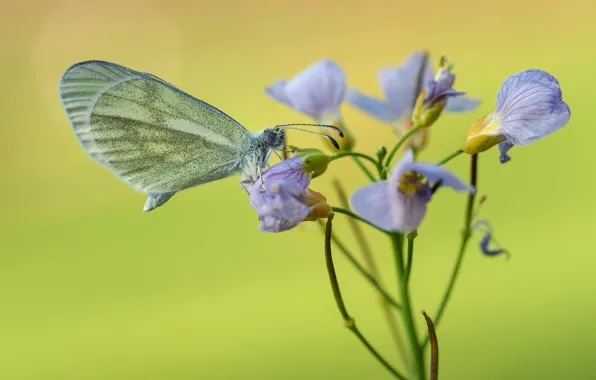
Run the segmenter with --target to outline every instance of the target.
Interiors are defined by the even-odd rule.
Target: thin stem
[[[416,121],[411,129],[406,132],[400,139],[392,149],[387,157],[385,166],[390,166],[393,158],[402,145],[407,141],[409,137],[410,137],[423,127],[421,123]]]
[[[408,246],[407,244],[407,264],[405,272],[405,282],[408,283],[410,275],[413,262],[414,240],[417,236],[417,232],[415,231],[407,235]]]
[[[336,303],[346,327],[352,331],[374,357],[389,371],[397,378],[401,380],[406,380],[406,378],[396,369],[387,362],[376,350],[361,333],[357,327],[354,319],[349,314],[343,300],[339,286],[332,256],[331,243],[333,214],[331,213],[328,218],[326,226],[325,237],[325,260],[331,286]]]
[[[362,218],[356,214],[349,210],[342,208],[334,206],[333,205],[332,209],[334,212],[343,214],[351,217],[352,218],[369,225],[374,228],[382,232],[387,233],[389,233],[388,232],[376,226],[370,222],[365,219]]]
[[[463,149],[459,149],[444,158],[438,162],[438,166],[443,165],[450,161],[458,156],[463,153]]]
[[[442,298],[436,317],[434,318],[435,326],[437,326],[441,320],[451,295],[460,271],[467,245],[471,236],[471,231],[470,229],[472,220],[475,196],[476,192],[469,194],[467,204],[464,223],[464,228],[462,234],[462,238],[458,254],[449,282]],[[475,188],[477,188],[478,158],[477,154],[471,155],[470,168],[470,184]],[[424,349],[429,341],[428,336],[423,343],[422,348]]]
[[[354,161],[371,181],[375,183],[376,179],[369,169],[364,165],[360,159],[363,159],[371,162],[375,167],[378,170],[379,165],[376,159],[368,155],[359,152],[343,151],[345,152],[340,152],[334,155],[330,156],[331,161],[339,159],[343,157],[351,157]]]
[[[401,310],[406,332],[409,342],[413,358],[413,367],[415,379],[420,380],[426,379],[425,374],[424,362],[421,348],[418,343],[417,333],[415,325],[410,301],[409,288],[405,278],[405,270],[402,249],[403,238],[401,234],[392,233],[391,235],[395,257],[395,261],[398,277],[398,290],[401,296],[402,306]]]
[[[366,167],[360,160],[358,157],[353,156],[352,158],[353,160],[357,165],[369,179],[372,182],[376,182],[377,180],[371,172]]]
[[[344,151],[330,156],[330,160],[332,161],[340,158],[349,156],[354,157],[361,158],[369,161],[375,165],[376,168],[377,164],[378,164],[376,159],[368,155],[362,153],[356,152],[346,151]]]
[[[385,302],[394,307],[399,310],[401,306],[398,301],[385,290],[376,278],[363,267],[340,239],[336,235],[332,233],[331,240],[336,246],[344,255],[348,260],[365,279],[379,292]],[[324,224],[321,221],[321,226],[324,230],[325,228]]]
[[[430,380],[438,380],[439,356],[439,350],[438,341],[435,328],[432,319],[428,316],[424,310],[421,311],[425,319],[427,325],[428,333],[430,338],[431,350],[431,361],[430,376]]]
[[[399,328],[399,322],[391,306],[395,307],[399,309],[399,305],[391,297],[387,297],[380,272],[371,248],[361,227],[357,221],[348,217],[348,222],[352,231],[356,241],[360,248],[361,253],[369,273],[377,285],[377,288],[380,294],[381,306],[386,322],[391,334],[398,353],[406,365],[408,364],[408,353]],[[333,183],[341,205],[346,209],[350,209],[348,198],[339,180],[335,179]],[[354,258],[347,257],[350,261],[354,261]],[[382,156],[380,156],[378,162],[382,162]],[[343,252],[348,256],[350,256],[348,251]],[[341,250],[341,245],[336,243]],[[332,235],[332,240],[335,236],[336,235]]]

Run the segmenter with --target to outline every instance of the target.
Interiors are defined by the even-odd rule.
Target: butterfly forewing
[[[112,171],[136,189],[146,192],[173,192],[226,177],[239,170],[244,162],[243,150],[250,138],[249,132],[236,121],[218,109],[187,94],[155,76],[139,72],[111,63],[99,61],[90,61],[77,64],[68,69],[61,79],[60,86],[61,101],[77,137],[86,151],[97,161]]]

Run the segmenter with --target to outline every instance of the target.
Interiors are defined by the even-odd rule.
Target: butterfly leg
[[[168,201],[176,192],[167,192],[165,193],[149,193],[143,210],[145,212],[151,211],[156,208],[159,207]]]
[[[252,180],[250,179],[245,179],[240,181],[240,185],[243,190],[249,195],[250,195],[250,191],[249,189],[252,183]]]
[[[257,170],[258,176],[261,180],[261,191],[265,191],[264,180],[263,176],[262,175],[262,171],[261,167],[257,167]]]

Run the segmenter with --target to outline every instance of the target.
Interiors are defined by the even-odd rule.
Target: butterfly
[[[298,129],[291,126],[312,124],[287,124],[266,128],[260,132],[250,132],[234,119],[213,106],[190,95],[154,75],[133,70],[113,63],[102,61],[86,61],[70,66],[62,76],[59,87],[60,100],[76,136],[83,148],[94,160],[110,170],[135,189],[148,194],[143,211],[150,211],[166,203],[176,192],[234,175],[241,174],[241,184],[251,183],[257,179],[266,166],[271,153],[284,148],[286,129]],[[331,136],[323,135],[336,145],[335,141]],[[335,129],[341,135],[341,131],[332,126],[323,126]]]

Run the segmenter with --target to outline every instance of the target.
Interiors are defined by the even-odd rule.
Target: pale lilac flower
[[[367,113],[383,121],[391,123],[407,120],[411,117],[418,97],[423,90],[427,91],[425,102],[447,101],[445,110],[451,112],[462,112],[472,110],[478,106],[480,100],[461,96],[465,93],[455,91],[452,88],[454,77],[450,70],[440,70],[437,76],[433,79],[433,72],[426,52],[416,52],[406,59],[401,66],[389,67],[378,71],[378,80],[383,91],[385,99],[381,100],[364,94],[353,88],[349,89],[346,97],[346,101]]]
[[[259,214],[259,228],[266,232],[282,232],[293,228],[303,221],[307,220],[311,221],[326,217],[331,210],[330,206],[326,204],[326,199],[321,194],[308,189],[312,174],[304,170],[306,157],[293,157],[275,165],[263,173],[261,177],[253,183],[250,192],[250,204]]]
[[[422,104],[430,108],[438,104],[446,105],[449,99],[453,99],[456,97],[464,95],[464,92],[457,91],[452,88],[455,80],[455,76],[451,71],[452,65],[444,60],[434,80],[428,82],[426,90],[426,95]]]
[[[482,152],[499,143],[500,153],[500,160],[503,164],[511,159],[506,153],[515,145],[526,145],[554,132],[564,126],[570,119],[570,108],[563,100],[559,82],[546,71],[531,69],[508,77],[502,85],[497,95],[495,112],[481,118],[465,135],[464,152],[471,154]]]
[[[339,107],[344,99],[346,91],[346,75],[342,68],[331,60],[319,60],[287,81],[281,79],[265,89],[266,93],[276,100],[288,105],[294,109],[310,116],[319,123],[331,123],[340,121]]]
[[[441,181],[441,185],[450,187],[457,191],[475,192],[474,188],[464,183],[446,169],[434,164],[414,162],[412,150],[407,150],[403,158],[394,166],[390,179],[373,183],[357,190],[352,194],[351,201],[354,211],[365,219],[380,228],[389,231],[400,231],[406,233],[416,230],[421,222],[426,212],[427,204],[432,196],[431,185]],[[425,177],[426,181],[421,177]]]

